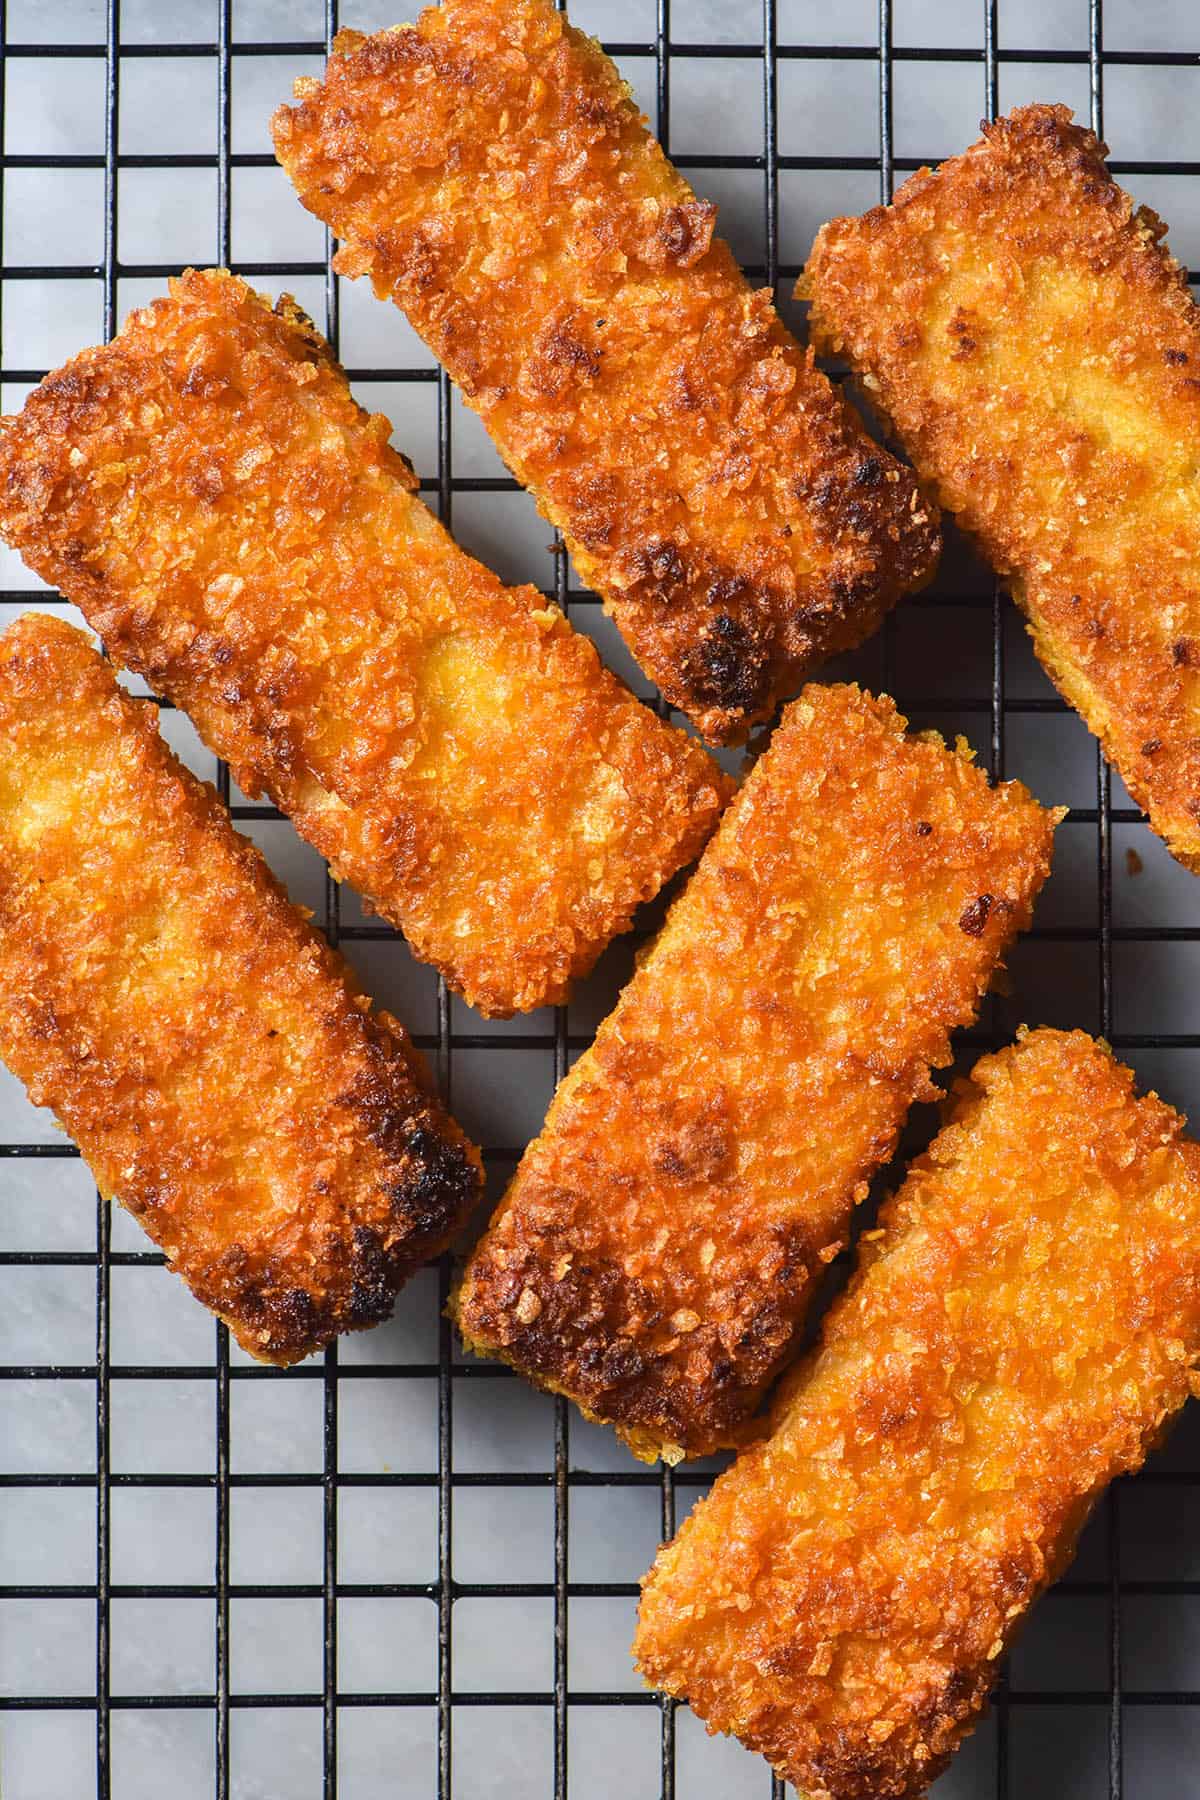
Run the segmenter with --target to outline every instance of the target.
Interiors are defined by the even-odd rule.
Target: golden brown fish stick
[[[274,116],[275,150],[305,205],[346,241],[337,266],[399,304],[483,419],[507,464],[566,538],[581,576],[603,597],[642,667],[712,741],[736,741],[823,659],[868,637],[897,598],[932,575],[939,542],[935,515],[907,471],[881,450],[779,320],[768,291],[752,291],[714,229],[715,207],[698,199],[662,154],[610,59],[544,0],[447,0],[408,25],[370,37],[340,33],[322,83],[306,77],[296,85],[299,105]]]
[[[58,620],[30,614],[0,636],[0,1052],[36,1104],[49,1106],[78,1143],[104,1195],[120,1197],[201,1301],[225,1320],[246,1352],[268,1362],[293,1363],[344,1331],[372,1326],[390,1313],[396,1291],[415,1268],[444,1247],[480,1191],[479,1157],[428,1090],[422,1063],[396,1019],[372,1009],[343,962],[288,901],[254,847],[237,835],[216,795],[179,764],[156,731],[153,703],[132,701],[82,634]]]
[[[731,786],[701,749],[636,701],[536,588],[510,589],[458,548],[413,493],[412,471],[388,445],[388,422],[357,407],[326,343],[288,301],[272,305],[225,272],[191,272],[172,284],[171,296],[132,316],[113,344],[85,352],[41,384],[0,436],[0,530],[34,568],[80,605],[112,655],[186,710],[249,794],[268,793],[307,839],[479,1010],[500,1015],[558,1000],[665,880],[698,853]]]
[[[1153,1095],[1135,1100],[1132,1074],[1085,1034],[1038,1031],[979,1063],[959,1092],[949,1121],[865,1241],[860,1272],[828,1316],[820,1350],[791,1383],[771,1437],[742,1454],[660,1555],[645,1584],[635,1654],[649,1682],[687,1700],[711,1729],[732,1732],[761,1751],[807,1800],[916,1800],[977,1720],[1003,1655],[1037,1596],[1064,1571],[1087,1516],[1113,1477],[1137,1469],[1173,1414],[1200,1385],[1200,1147],[1182,1136],[1182,1119]]]
[[[932,1096],[929,1068],[950,1061],[949,1031],[971,1020],[1008,944],[1029,921],[1032,902],[1048,871],[1056,815],[1043,810],[1016,781],[992,790],[982,772],[929,736],[908,737],[893,704],[850,687],[810,686],[789,709],[617,1008],[557,1092],[543,1132],[526,1153],[500,1210],[468,1265],[457,1302],[458,1325],[471,1348],[500,1357],[616,1427],[641,1457],[697,1455],[733,1441],[791,1347],[823,1268],[846,1241],[852,1209],[889,1155],[911,1103]]]
[[[891,207],[825,225],[808,264],[815,342],[848,355],[877,405],[890,416],[916,465],[1012,587],[1049,675],[1103,743],[1135,798],[1180,860],[1200,872],[1200,509],[1197,504],[1200,426],[1200,317],[1180,268],[1160,241],[1166,226],[1115,186],[1104,163],[1104,147],[1062,107],[1031,106],[985,127],[984,140],[934,173],[922,170],[903,186]]]

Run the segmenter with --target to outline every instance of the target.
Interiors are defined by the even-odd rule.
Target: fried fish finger
[[[502,1015],[557,1001],[670,875],[697,855],[731,787],[704,751],[637,701],[601,664],[595,650],[534,587],[511,589],[458,548],[413,493],[412,470],[388,445],[388,421],[360,410],[326,343],[288,300],[273,306],[226,272],[191,272],[172,284],[171,295],[130,318],[113,344],[85,352],[42,383],[0,435],[0,530],[36,571],[80,606],[112,655],[185,710],[249,795],[268,794],[331,865],[480,1011]]]
[[[1197,506],[1200,422],[1200,318],[1181,269],[1162,243],[1165,225],[1116,186],[1104,163],[1105,147],[1061,106],[1030,106],[984,127],[984,138],[963,155],[906,182],[891,207],[824,226],[807,268],[815,342],[850,357],[875,403],[890,417],[918,468],[1011,586],[1049,675],[1101,741],[1134,797],[1181,862],[1200,872],[1200,511]]]
[[[935,515],[907,471],[881,450],[779,320],[768,291],[752,291],[714,229],[715,207],[697,198],[657,145],[612,62],[546,0],[447,0],[408,25],[367,37],[347,30],[336,38],[324,80],[300,79],[295,109],[280,108],[273,121],[276,152],[304,204],[346,241],[337,265],[344,275],[370,274],[377,294],[395,300],[459,385],[509,466],[565,537],[581,577],[603,597],[642,668],[711,741],[737,741],[826,656],[862,642],[898,598],[931,576],[940,546]]]
[[[893,703],[851,687],[810,686],[789,709],[619,1004],[558,1090],[542,1134],[527,1151],[499,1211],[467,1267],[457,1299],[457,1320],[469,1348],[501,1358],[616,1427],[638,1456],[676,1460],[733,1442],[791,1348],[822,1270],[846,1241],[852,1209],[889,1155],[911,1103],[935,1096],[929,1069],[950,1061],[949,1031],[971,1020],[1008,944],[1028,924],[1033,900],[1048,872],[1056,814],[1042,809],[1016,781],[993,790],[965,752],[949,753],[934,736],[908,737]]]
[[[219,798],[178,763],[155,729],[153,703],[131,701],[83,635],[61,621],[30,614],[0,636],[0,1053],[37,1104],[49,1106],[79,1145],[106,1197],[119,1196],[199,1299],[225,1320],[246,1352],[269,1363],[291,1364],[344,1331],[366,1328],[389,1315],[397,1290],[415,1268],[442,1249],[480,1192],[480,1157],[430,1092],[420,1058],[396,1019],[372,1009],[345,965],[288,900],[253,846],[237,835]]]
[[[977,1064],[945,1127],[867,1237],[858,1274],[827,1319],[820,1351],[794,1382],[770,1438],[743,1453],[662,1552],[644,1585],[635,1655],[650,1684],[686,1698],[712,1730],[735,1732],[811,1800],[916,1800],[977,1721],[1004,1654],[1034,1601],[1065,1569],[1087,1516],[1114,1477],[1136,1470],[1190,1392],[1200,1391],[1200,1147],[1182,1136],[1183,1120],[1154,1095],[1135,1099],[1132,1074],[1085,1034],[1041,1030]]]

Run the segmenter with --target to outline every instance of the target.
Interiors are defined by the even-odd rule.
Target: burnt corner
[[[688,692],[703,704],[748,714],[762,710],[770,696],[771,676],[769,652],[759,636],[745,623],[727,612],[717,614],[705,634],[683,660],[683,673]]]
[[[444,1241],[479,1195],[483,1176],[465,1141],[448,1135],[429,1115],[416,1124],[409,1134],[402,1173],[388,1188],[393,1217],[414,1238],[424,1244]]]

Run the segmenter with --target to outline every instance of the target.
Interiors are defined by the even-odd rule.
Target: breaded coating
[[[397,302],[480,415],[509,467],[565,537],[581,577],[603,597],[641,666],[712,741],[737,741],[823,659],[866,639],[900,595],[929,579],[940,547],[935,513],[906,471],[867,437],[853,413],[778,319],[768,290],[752,291],[714,229],[715,207],[699,199],[666,159],[610,59],[544,0],[447,0],[408,25],[367,38],[347,30],[337,37],[324,81],[298,80],[296,108],[280,108],[273,121],[276,152],[304,204],[346,241],[336,266],[346,275],[370,274],[377,294]]]
[[[1105,147],[1063,107],[1030,106],[985,127],[982,141],[935,172],[921,171],[900,189],[892,206],[823,227],[808,268],[814,342],[851,358],[876,405],[890,416],[919,470],[1012,587],[1049,675],[1097,736],[1151,823],[1181,861],[1200,872],[1200,512],[1196,503],[1200,425],[1200,318],[1182,270],[1161,242],[1164,223],[1115,185],[1104,163]]]
[[[731,786],[701,748],[634,699],[537,588],[510,589],[458,547],[416,497],[411,469],[388,445],[389,422],[361,411],[325,342],[289,300],[272,304],[223,271],[191,272],[171,284],[171,296],[132,316],[113,344],[85,352],[42,383],[0,436],[0,529],[34,569],[79,604],[113,656],[187,711],[249,795],[267,793],[314,846],[476,1008],[501,1015],[559,1001],[667,878],[699,853]]]
[[[153,703],[132,701],[83,635],[59,620],[29,613],[0,637],[0,1052],[38,1105],[49,1106],[77,1142],[105,1196],[119,1196],[199,1299],[224,1319],[246,1352],[266,1362],[292,1364],[343,1331],[368,1328],[390,1314],[396,1292],[413,1270],[445,1246],[481,1190],[480,1157],[429,1091],[424,1066],[398,1021],[372,1009],[345,965],[289,901],[254,847],[236,834],[216,794],[178,763],[156,730]]]
[[[457,1302],[458,1326],[471,1349],[500,1357],[615,1426],[638,1456],[676,1461],[734,1441],[791,1348],[823,1269],[846,1241],[853,1208],[888,1157],[911,1103],[937,1096],[928,1072],[950,1060],[949,1031],[971,1020],[1008,944],[1028,924],[1033,900],[1048,872],[1055,822],[1016,781],[992,790],[965,750],[951,754],[932,733],[910,738],[892,702],[847,686],[810,686],[789,709],[629,987],[556,1094],[542,1135],[529,1147],[503,1203],[467,1268]]]
[[[743,1453],[659,1556],[645,1583],[634,1654],[649,1682],[687,1700],[712,1730],[735,1732],[811,1800],[916,1800],[976,1722],[1003,1657],[1035,1598],[1065,1570],[1084,1522],[1114,1476],[1136,1470],[1200,1377],[1200,1148],[1182,1136],[1183,1120],[1155,1096],[1134,1099],[1132,1074],[1085,1034],[1040,1030],[981,1062],[958,1092],[948,1123],[865,1241],[859,1273],[828,1315],[820,1350],[792,1383],[770,1438]]]

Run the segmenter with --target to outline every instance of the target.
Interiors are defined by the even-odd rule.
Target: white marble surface
[[[112,1490],[111,1579],[118,1587],[207,1586],[213,1581],[214,1490],[154,1486],[162,1473],[213,1473],[215,1327],[175,1281],[158,1268],[124,1267],[112,1272],[112,1363],[163,1370],[162,1376],[112,1380],[111,1468],[147,1481]],[[318,1588],[323,1574],[323,1385],[308,1374],[246,1378],[233,1351],[231,1466],[238,1475],[301,1477],[299,1486],[237,1486],[231,1500],[232,1582]],[[378,1364],[437,1360],[437,1282],[430,1273],[412,1282],[389,1325],[341,1347],[337,1462],[344,1473],[430,1472],[437,1467],[437,1382],[372,1377]],[[111,1602],[113,1695],[211,1696],[214,1682],[213,1601],[153,1595]],[[986,746],[986,718],[955,710],[960,696],[990,692],[990,613],[910,607],[895,622],[896,689],[937,703],[922,720]],[[1044,1603],[1014,1659],[1013,1684],[1030,1693],[1106,1687],[1107,1601],[1079,1585],[1106,1581],[1108,1517],[1102,1514],[1063,1588]],[[341,1582],[431,1583],[438,1576],[436,1491],[359,1485],[338,1494],[338,1571]],[[0,1269],[0,1365],[93,1365],[96,1283],[86,1265]],[[0,1598],[0,1690],[34,1696],[95,1694],[95,1612],[91,1597]],[[554,1496],[547,1486],[456,1490],[451,1561],[458,1580],[552,1581]],[[0,1583],[88,1586],[97,1573],[94,1489],[0,1488]],[[9,62],[4,129],[7,152],[95,155],[103,150],[103,61],[85,56]],[[91,264],[102,256],[102,173],[10,168],[4,184],[4,264]],[[339,1683],[344,1692],[430,1691],[436,1686],[436,1613],[430,1599],[345,1597],[338,1604]],[[779,68],[779,143],[784,154],[872,155],[878,146],[875,63],[785,60]],[[1106,1708],[1021,1705],[1008,1718],[1009,1793],[1024,1800],[1095,1800],[1106,1793]],[[205,1800],[214,1793],[212,1711],[114,1710],[112,1792],[122,1800]],[[457,1689],[545,1692],[553,1678],[551,1601],[466,1598],[455,1604],[453,1662]],[[122,64],[119,136],[122,152],[214,152],[216,60],[169,55]],[[552,1717],[545,1707],[460,1708],[453,1735],[457,1800],[541,1800],[551,1794]],[[453,1457],[456,1470],[543,1476],[553,1468],[553,1405],[514,1379],[483,1380],[454,1378]],[[437,1724],[431,1708],[345,1708],[339,1717],[338,1768],[342,1800],[433,1800]],[[11,1473],[95,1473],[95,1382],[87,1374],[56,1380],[7,1380],[0,1423],[0,1468]],[[210,260],[216,253],[216,174],[206,169],[120,171],[119,253],[126,261]],[[1105,80],[1106,130],[1118,159],[1200,158],[1200,54],[1192,68],[1109,67]],[[233,1693],[307,1693],[322,1687],[322,1601],[280,1596],[231,1603]],[[761,139],[761,67],[755,60],[678,58],[671,68],[671,143],[680,153],[756,153]],[[0,1163],[0,1249],[91,1253],[96,1243],[95,1195],[78,1161]],[[34,1710],[0,1715],[0,1772],[5,1800],[76,1800],[95,1791],[95,1715]],[[256,1708],[231,1715],[232,1792],[241,1800],[311,1800],[322,1792],[321,1710]],[[660,1790],[658,1713],[578,1705],[569,1714],[571,1800],[648,1800]],[[553,1083],[551,1054],[535,1047],[455,1051],[453,1098],[468,1131],[516,1149],[537,1129]],[[569,1575],[587,1583],[632,1583],[650,1560],[660,1531],[658,1491],[630,1487],[570,1491]],[[41,370],[101,333],[102,283],[5,280],[0,345],[5,368]],[[984,103],[982,64],[900,61],[894,76],[896,154],[936,159],[973,137]],[[1121,1493],[1120,1571],[1129,1582],[1200,1581],[1196,1489],[1144,1482]],[[1121,942],[1113,950],[1117,1030],[1200,1030],[1200,946]],[[1128,1691],[1200,1689],[1200,1595],[1123,1597],[1123,1677]],[[1026,942],[1012,957],[1013,997],[992,1005],[998,1031],[1025,1019],[1096,1026],[1096,946]],[[1127,1800],[1200,1795],[1200,1708],[1130,1706],[1124,1716]],[[1199,890],[1142,825],[1114,828],[1113,919],[1121,927],[1200,924]],[[323,236],[273,168],[233,172],[233,255],[260,261],[320,258]],[[1094,745],[1075,717],[1012,714],[1007,763],[1047,800],[1094,804]],[[460,495],[453,518],[460,539],[512,579],[550,580],[549,533],[524,494]],[[575,1693],[631,1689],[632,1600],[600,1596],[569,1603],[569,1681]],[[784,172],[780,180],[781,257],[796,264],[825,216],[873,204],[879,183],[871,171]],[[685,1710],[678,1717],[679,1800],[767,1800],[766,1769],[732,1743],[712,1742]],[[341,352],[351,367],[423,368],[431,361],[396,312],[343,283]],[[283,54],[233,60],[233,149],[265,151],[268,110],[319,59]],[[353,944],[347,951],[374,993],[421,1033],[436,1027],[436,984],[399,944]],[[1190,0],[1107,0],[1108,47],[1200,51],[1200,14]],[[1087,0],[999,0],[1000,46],[1077,51],[1087,46]],[[1095,827],[1068,823],[1038,918],[1044,925],[1096,920]],[[875,43],[877,0],[779,0],[780,42]],[[104,39],[103,0],[7,0],[12,41],[89,45]],[[365,403],[388,413],[422,476],[436,475],[436,389],[392,379],[361,386]],[[209,0],[123,0],[122,35],[127,44],[212,43],[217,9]],[[983,0],[895,0],[895,44],[982,46]],[[722,226],[745,261],[762,263],[762,176],[754,170],[695,170],[693,183],[722,204]],[[313,40],[324,30],[321,0],[234,0],[234,39]],[[759,10],[732,0],[673,0],[676,41],[761,42]],[[1087,106],[1087,67],[1052,61],[1001,66],[1001,104],[1038,97]],[[1130,182],[1171,221],[1174,248],[1200,265],[1200,183],[1161,175]],[[323,905],[321,866],[284,823],[247,826],[301,901]],[[654,0],[579,0],[574,18],[613,41],[652,42]],[[995,1795],[996,1720],[987,1721],[936,1791],[941,1800]],[[1136,1052],[1139,1073],[1200,1116],[1200,1051]],[[630,962],[619,944],[571,1005],[571,1030],[589,1031],[605,1013]],[[0,1072],[0,1141],[52,1143],[57,1131]],[[455,399],[451,413],[456,473],[501,473],[485,434]],[[608,1432],[571,1420],[570,1465],[603,1472],[632,1466]],[[1050,692],[1013,614],[1005,622],[1009,699]],[[989,595],[990,579],[963,551],[950,551],[939,592]],[[613,666],[646,691],[614,631],[588,606],[576,614]],[[1200,1408],[1154,1466],[1200,1472]],[[57,603],[3,551],[0,584],[42,607]],[[215,766],[184,719],[165,717],[171,740],[202,775]],[[342,22],[371,27],[393,21],[378,0],[345,0]],[[622,66],[653,116],[654,60],[633,55]],[[158,291],[157,280],[121,280],[121,313]],[[843,666],[879,684],[879,641]],[[309,276],[290,284],[319,321],[323,282]],[[138,1228],[117,1212],[113,1249],[144,1248]],[[455,1031],[489,1030],[455,1001]],[[680,1513],[708,1477],[679,1481]],[[25,388],[4,383],[4,407],[19,405]],[[504,1030],[546,1030],[547,1014]]]

